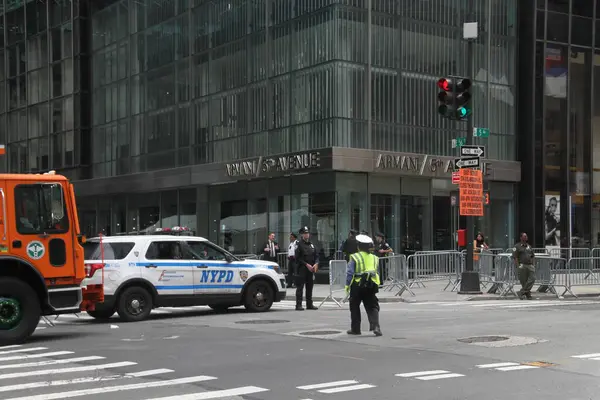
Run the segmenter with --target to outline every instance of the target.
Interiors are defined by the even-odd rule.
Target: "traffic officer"
[[[532,300],[531,291],[535,282],[535,254],[528,242],[528,236],[524,231],[520,236],[520,242],[515,245],[513,249],[513,256],[517,268],[519,280],[521,284],[522,288],[517,294],[521,301],[525,296],[528,300]]]
[[[298,241],[297,236],[294,232],[290,232],[290,239],[289,237],[290,242],[288,246],[288,255],[287,253],[288,261],[288,277],[287,275],[288,283],[288,287],[292,288],[295,286],[294,281],[295,272],[296,268],[295,253]]]
[[[314,282],[314,275],[318,270],[319,257],[315,247],[311,242],[309,229],[305,226],[298,231],[302,238],[297,243],[295,254],[297,272],[296,279],[296,310],[301,311],[305,309],[302,307],[303,293],[304,286],[306,285],[306,308],[310,310],[317,310],[318,308],[314,306],[312,297]]]
[[[379,290],[380,280],[377,270],[379,258],[371,253],[374,243],[370,237],[362,234],[356,236],[358,251],[351,255],[347,268],[346,287],[346,292],[349,293],[349,301],[351,317],[351,329],[346,332],[350,335],[361,335],[361,315],[360,308],[361,302],[364,303],[370,325],[370,329],[377,337],[382,335],[379,323],[379,303],[376,294]]]

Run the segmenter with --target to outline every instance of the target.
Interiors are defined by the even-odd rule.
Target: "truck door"
[[[72,237],[69,231],[73,228],[67,211],[64,188],[60,183],[21,183],[7,181],[7,192],[13,197],[12,201],[6,201],[10,236],[8,246],[12,255],[18,256],[29,262],[43,272],[45,278],[71,277],[75,275],[75,270]]]
[[[0,181],[0,254],[4,254],[8,253],[9,248],[9,244],[8,221],[11,218],[7,218],[7,200],[6,181]]]

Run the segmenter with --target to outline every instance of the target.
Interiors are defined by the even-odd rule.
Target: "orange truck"
[[[81,236],[73,186],[66,177],[51,172],[43,174],[0,174],[0,345],[21,343],[33,334],[42,316],[93,311],[96,303],[104,302],[103,284],[82,287],[81,282],[104,268],[102,263],[86,269],[84,262],[84,251],[82,245],[86,238]]]

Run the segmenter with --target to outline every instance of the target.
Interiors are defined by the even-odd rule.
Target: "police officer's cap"
[[[373,242],[373,241],[369,236],[362,234],[356,236],[356,239],[359,244],[372,244]]]
[[[299,234],[309,233],[310,232],[308,227],[306,226],[302,227],[299,231]]]

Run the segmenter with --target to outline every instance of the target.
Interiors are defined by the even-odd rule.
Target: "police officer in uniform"
[[[528,236],[524,231],[520,237],[520,242],[515,245],[513,249],[513,258],[514,258],[518,273],[518,277],[522,287],[521,289],[517,294],[522,301],[525,296],[528,300],[532,300],[531,291],[535,282],[535,254],[528,242]]]
[[[380,280],[377,270],[379,262],[379,258],[371,253],[374,246],[372,239],[368,236],[360,234],[356,237],[358,252],[351,255],[347,268],[346,291],[349,295],[349,301],[351,317],[351,329],[346,332],[350,335],[361,335],[361,315],[360,308],[361,302],[363,303],[370,323],[370,329],[377,337],[382,335],[379,323],[379,302],[376,295],[379,290]]]
[[[296,269],[296,310],[299,311],[305,310],[302,306],[303,292],[304,287],[306,284],[306,308],[310,310],[317,310],[318,308],[314,306],[312,297],[314,282],[314,275],[318,270],[319,257],[315,247],[311,242],[309,229],[305,226],[298,231],[302,238],[297,242],[297,246],[295,251]]]

